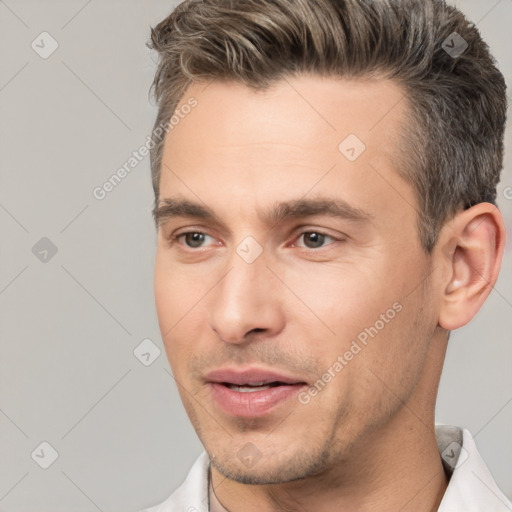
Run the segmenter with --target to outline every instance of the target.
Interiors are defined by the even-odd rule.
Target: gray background
[[[167,497],[179,484],[202,449],[182,409],[160,340],[152,291],[152,276],[156,237],[150,214],[153,201],[148,156],[102,201],[93,198],[92,189],[102,185],[145,141],[157,111],[147,98],[156,63],[145,45],[150,28],[170,12],[173,1],[81,0],[72,1],[0,0],[0,349],[0,511],[135,511]],[[512,199],[511,147],[509,129],[506,168],[499,190],[500,206],[506,218],[509,238],[502,274],[486,305],[470,325],[452,334],[437,409],[437,422],[466,426],[476,435],[476,443],[502,490],[512,498],[512,328]],[[456,3],[480,27],[508,81],[512,85],[512,0],[486,2],[465,0]],[[147,367],[134,356],[133,350],[147,337],[163,352]],[[60,45],[52,55],[44,60],[30,46],[46,30]],[[58,249],[41,262],[31,248],[48,249],[47,237]],[[51,451],[38,445],[45,440],[58,451],[58,459],[46,470],[37,465],[50,462]]]

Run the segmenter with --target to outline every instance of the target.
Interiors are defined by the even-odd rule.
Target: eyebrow
[[[321,215],[360,223],[369,222],[373,219],[373,215],[349,204],[345,200],[338,198],[316,198],[312,199],[300,199],[277,203],[261,212],[257,212],[258,217],[267,225],[277,224],[288,218],[301,218]],[[222,224],[213,210],[205,205],[185,199],[177,198],[164,198],[153,210],[153,217],[158,227],[171,218],[180,217],[190,217],[215,222]]]

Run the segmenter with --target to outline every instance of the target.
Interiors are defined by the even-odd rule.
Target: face
[[[257,92],[235,83],[193,84],[185,93],[181,106],[194,97],[198,104],[167,134],[161,175],[158,242],[154,286],[159,324],[171,367],[188,414],[217,471],[241,483],[282,483],[316,474],[354,458],[368,439],[377,439],[404,406],[414,399],[425,368],[429,345],[436,321],[430,283],[431,261],[421,248],[416,223],[417,202],[412,188],[398,175],[399,137],[406,116],[402,89],[387,80],[357,81],[315,77],[300,77],[277,83],[271,90]]]

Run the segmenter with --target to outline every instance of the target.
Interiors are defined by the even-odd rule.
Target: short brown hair
[[[265,89],[284,77],[308,73],[325,76],[356,78],[386,77],[402,86],[406,92],[410,121],[403,131],[404,153],[397,171],[415,188],[419,206],[418,219],[419,236],[425,251],[430,252],[435,245],[440,227],[458,211],[482,202],[496,203],[496,190],[503,163],[503,141],[507,107],[505,82],[477,28],[459,11],[440,0],[186,0],[152,30],[148,47],[157,51],[160,59],[152,87],[159,109],[154,129],[170,120],[187,87],[194,81],[233,80],[257,89]],[[151,168],[156,207],[159,199],[159,186],[164,140],[162,136],[151,151]],[[456,44],[467,46],[461,55],[455,55],[447,50]]]

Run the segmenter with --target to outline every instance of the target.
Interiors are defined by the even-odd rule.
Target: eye
[[[304,239],[304,246],[309,249],[316,249],[320,248],[325,245],[326,240],[336,241],[333,237],[324,233],[317,231],[305,231],[299,235],[297,240]]]
[[[185,247],[193,249],[202,248],[203,244],[208,238],[214,240],[213,237],[201,232],[195,231],[184,232],[173,237],[173,241],[179,241],[183,238]]]

